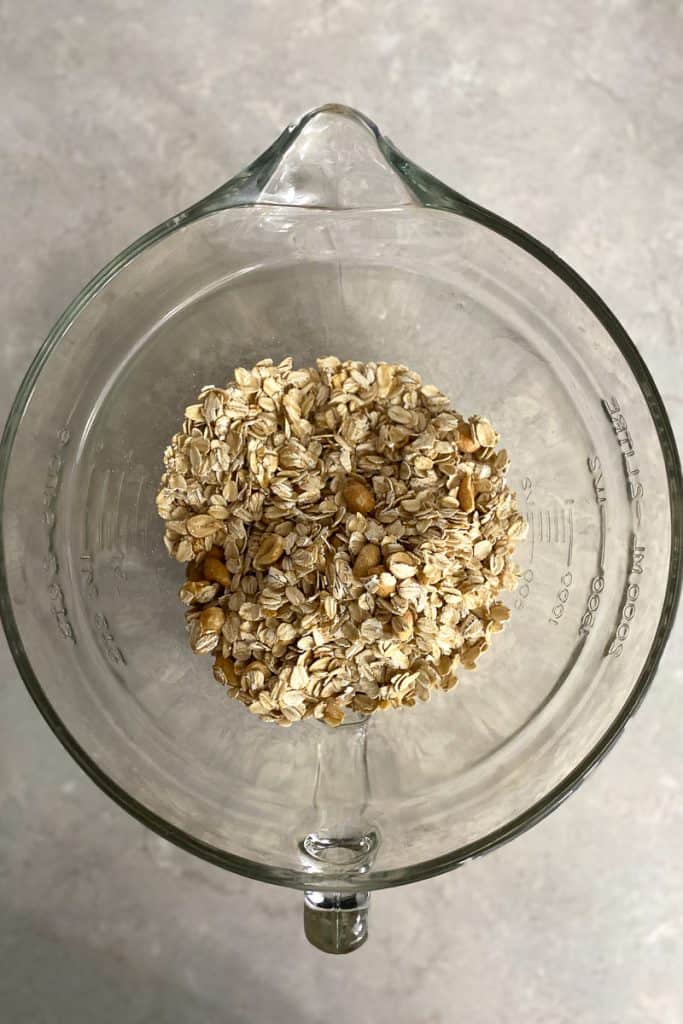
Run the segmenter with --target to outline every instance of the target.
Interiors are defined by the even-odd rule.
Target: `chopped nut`
[[[461,508],[464,512],[468,513],[474,510],[475,505],[473,484],[471,475],[467,474],[461,480],[458,492],[458,498]]]
[[[333,701],[329,701],[326,706],[323,716],[324,721],[330,726],[335,727],[339,726],[344,721],[344,710],[339,704]]]
[[[239,687],[239,678],[236,671],[234,663],[228,659],[218,654],[215,659],[214,664],[214,676],[219,683],[234,687]]]
[[[414,556],[407,552],[401,551],[390,554],[386,560],[387,567],[390,572],[396,579],[401,580],[407,579],[416,575],[418,570],[418,563]]]
[[[476,451],[481,447],[479,441],[473,438],[470,427],[462,424],[457,433],[457,446],[462,453],[472,453]]]
[[[379,566],[381,561],[381,552],[379,546],[372,543],[367,543],[361,548],[354,562],[353,569],[354,576],[361,578],[366,576],[372,572],[380,572]]]
[[[375,498],[372,492],[363,484],[358,481],[350,481],[344,489],[343,494],[344,501],[346,506],[349,511],[354,512],[369,513],[373,511],[375,507]]]
[[[216,582],[225,587],[229,586],[231,578],[223,561],[209,553],[205,558],[201,564],[201,570],[205,579]]]
[[[199,621],[204,632],[220,632],[225,621],[225,615],[222,609],[216,606],[212,606],[203,610],[199,617]]]
[[[187,562],[186,569],[186,577],[188,581],[195,582],[204,579],[203,565],[195,561]]]
[[[396,578],[390,572],[382,572],[379,576],[378,585],[375,592],[378,597],[385,598],[395,591],[397,584]]]

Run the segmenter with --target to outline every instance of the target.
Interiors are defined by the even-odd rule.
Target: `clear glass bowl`
[[[534,823],[570,793],[610,747],[646,691],[670,631],[681,581],[681,472],[670,425],[653,381],[632,342],[599,297],[551,251],[514,226],[468,201],[404,158],[365,116],[332,104],[303,116],[252,165],[216,192],[137,241],[96,276],[56,323],[20,388],[2,439],[2,614],[11,649],[28,688],[55,733],[90,776],[129,812],[179,846],[235,872],[321,894],[380,888],[425,878],[491,849]],[[201,384],[225,382],[236,366],[292,354],[300,366],[330,352],[341,357],[405,362],[446,391],[459,411],[488,415],[501,433],[512,459],[511,478],[531,530],[519,553],[524,582],[510,600],[513,618],[473,673],[464,672],[456,690],[406,712],[388,712],[332,732],[314,721],[283,731],[260,723],[214,684],[209,664],[189,654],[176,593],[183,572],[165,553],[154,503],[164,447]]]

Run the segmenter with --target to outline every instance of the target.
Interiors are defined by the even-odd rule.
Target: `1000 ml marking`
[[[529,596],[531,591],[531,585],[534,579],[534,575],[533,570],[527,569],[522,576],[522,581],[518,589],[515,601],[515,608],[519,610],[525,607],[525,603]]]
[[[579,634],[586,637],[594,625],[595,620],[600,604],[601,597],[605,584],[605,580],[603,574],[598,574],[592,578],[590,586],[590,592],[586,607],[579,626]]]
[[[549,623],[557,626],[564,613],[570,594],[570,589],[573,582],[573,573],[568,569],[561,577],[560,582],[560,587],[556,595],[556,602],[551,611],[551,615],[548,620]]]

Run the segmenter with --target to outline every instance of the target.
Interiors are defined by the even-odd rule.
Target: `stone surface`
[[[2,338],[0,345],[0,401],[3,415],[33,353],[55,318],[88,277],[132,238],[213,188],[261,150],[293,116],[328,99],[349,102],[371,115],[401,148],[439,176],[543,239],[586,276],[618,314],[648,360],[681,437],[683,418],[681,261],[683,250],[683,7],[674,0],[483,1],[477,4],[286,0],[82,4],[75,0],[0,3]],[[5,647],[0,654],[0,1019],[15,1024],[209,1024],[215,1022],[339,1021],[506,1024],[675,1024],[683,1020],[683,876],[679,865],[683,838],[683,637],[677,629],[644,707],[605,764],[562,809],[516,842],[452,875],[374,896],[371,939],[363,951],[347,959],[325,958],[304,943],[298,895],[227,875],[166,844],[116,808],[72,763],[32,706]]]

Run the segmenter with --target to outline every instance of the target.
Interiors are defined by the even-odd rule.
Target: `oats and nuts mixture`
[[[287,726],[310,715],[336,727],[349,709],[367,713],[429,699],[431,689],[451,690],[458,664],[471,670],[510,614],[498,592],[515,588],[518,573],[511,556],[516,542],[527,530],[505,478],[509,459],[493,426],[481,416],[467,420],[449,407],[446,396],[403,365],[348,362],[329,357],[317,360],[316,368],[294,369],[291,360],[263,360],[250,370],[239,368],[226,388],[204,387],[164,454],[166,469],[157,501],[169,554],[187,565],[187,580],[180,590],[192,651],[213,656],[215,679],[262,720]]]

